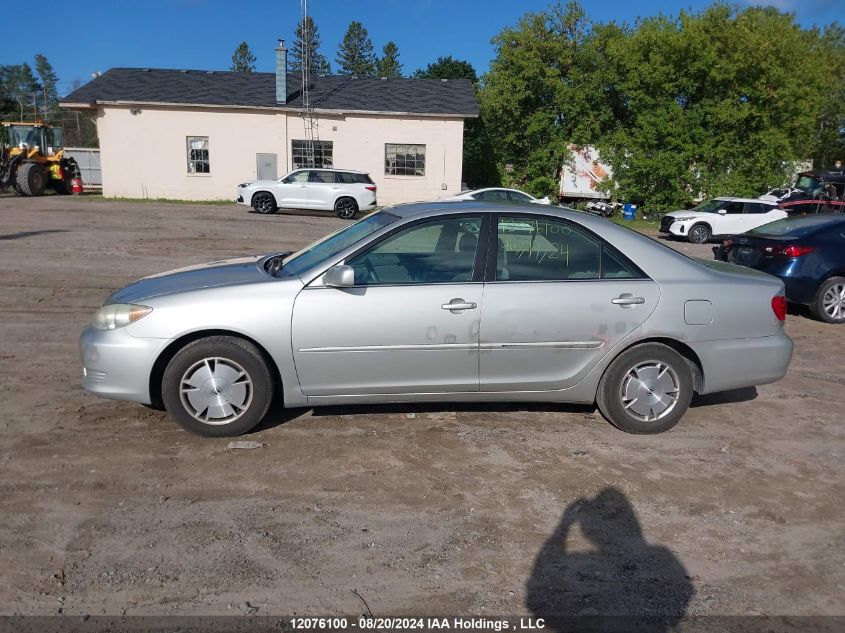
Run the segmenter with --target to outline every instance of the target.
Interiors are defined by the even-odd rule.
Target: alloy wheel
[[[254,206],[257,212],[263,214],[272,213],[275,207],[275,203],[271,195],[267,194],[258,194],[254,200]]]
[[[702,244],[706,242],[708,238],[708,233],[707,229],[701,226],[695,226],[690,232],[690,236],[693,242],[700,244]]]
[[[828,288],[824,295],[822,302],[823,308],[826,313],[831,319],[838,320],[845,318],[845,284],[836,284]]]
[[[336,204],[336,212],[339,218],[344,219],[350,219],[354,217],[357,209],[354,201],[350,199],[341,199]]]
[[[248,410],[253,398],[252,380],[244,368],[232,360],[219,357],[209,357],[192,364],[183,375],[180,384],[180,395],[182,404],[187,412],[200,422],[212,425],[228,424],[239,418]]]

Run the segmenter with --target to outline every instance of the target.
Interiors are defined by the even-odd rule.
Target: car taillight
[[[377,188],[375,185],[370,185],[372,186],[366,186],[365,189],[374,192],[376,192]]]
[[[795,245],[791,245],[787,246],[779,246],[773,248],[773,255],[780,257],[793,258],[801,257],[815,251],[814,247]]]
[[[786,299],[784,295],[777,295],[772,298],[771,303],[772,309],[775,314],[776,318],[780,321],[785,321],[787,309],[787,303]]]

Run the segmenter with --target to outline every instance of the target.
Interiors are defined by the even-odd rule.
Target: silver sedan
[[[99,396],[164,406],[182,427],[202,435],[223,436],[248,432],[265,417],[275,397],[289,407],[358,403],[500,401],[594,403],[614,426],[632,433],[658,433],[673,427],[685,413],[693,396],[776,381],[786,373],[794,346],[783,330],[786,305],[782,281],[747,268],[691,259],[645,236],[595,216],[557,208],[460,202],[400,205],[377,212],[297,252],[219,261],[145,278],[112,293],[80,338],[84,388]]]

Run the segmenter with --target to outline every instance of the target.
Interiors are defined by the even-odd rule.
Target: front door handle
[[[645,298],[641,297],[636,297],[629,293],[622,293],[620,296],[611,300],[611,303],[618,305],[624,308],[630,308],[636,305],[645,303]]]
[[[461,298],[455,298],[446,303],[441,305],[441,309],[448,310],[454,314],[462,313],[464,310],[475,309],[478,305],[473,302],[468,302]]]

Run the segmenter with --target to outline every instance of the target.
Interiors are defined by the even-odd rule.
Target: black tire
[[[811,314],[816,318],[828,323],[840,324],[845,323],[845,306],[842,302],[843,297],[842,293],[845,292],[845,277],[831,277],[822,283],[816,293],[814,300],[809,306]]]
[[[278,210],[275,198],[270,192],[258,192],[253,195],[251,202],[253,209],[260,214],[275,214]]]
[[[619,355],[607,368],[599,384],[596,399],[599,410],[608,421],[619,429],[632,434],[657,434],[668,430],[676,425],[687,410],[693,395],[693,381],[689,365],[686,359],[670,347],[659,343],[645,343],[631,348]],[[669,382],[677,389],[675,398],[670,397]],[[659,379],[651,377],[661,372],[661,365],[667,368]],[[650,406],[655,419],[645,420]],[[662,394],[658,400],[652,389]],[[665,407],[665,413],[657,411],[661,406]],[[641,399],[640,405],[635,403]]]
[[[358,212],[359,208],[354,198],[348,197],[340,197],[335,203],[334,209],[338,218],[343,219],[354,219],[354,218]]]
[[[60,195],[70,195],[72,192],[72,178],[66,171],[62,180],[54,180],[51,185],[55,192]]]
[[[688,234],[688,241],[695,244],[704,244],[708,242],[712,236],[711,228],[706,224],[702,223],[698,223],[691,227]]]
[[[202,436],[215,437],[236,436],[247,432],[260,423],[267,413],[274,396],[275,387],[272,372],[260,351],[251,343],[239,338],[227,336],[213,336],[191,342],[176,353],[167,366],[162,378],[162,399],[165,407],[178,424],[187,430]],[[222,405],[208,406],[209,398]],[[232,415],[224,415],[227,406],[232,411]],[[192,389],[183,391],[183,385]],[[236,399],[241,408],[234,406]],[[194,407],[195,402],[205,403]],[[205,411],[199,410],[202,406],[206,406]]]
[[[22,195],[35,197],[43,195],[45,189],[47,184],[47,175],[46,171],[40,164],[28,162],[20,165],[16,174],[16,188]]]

